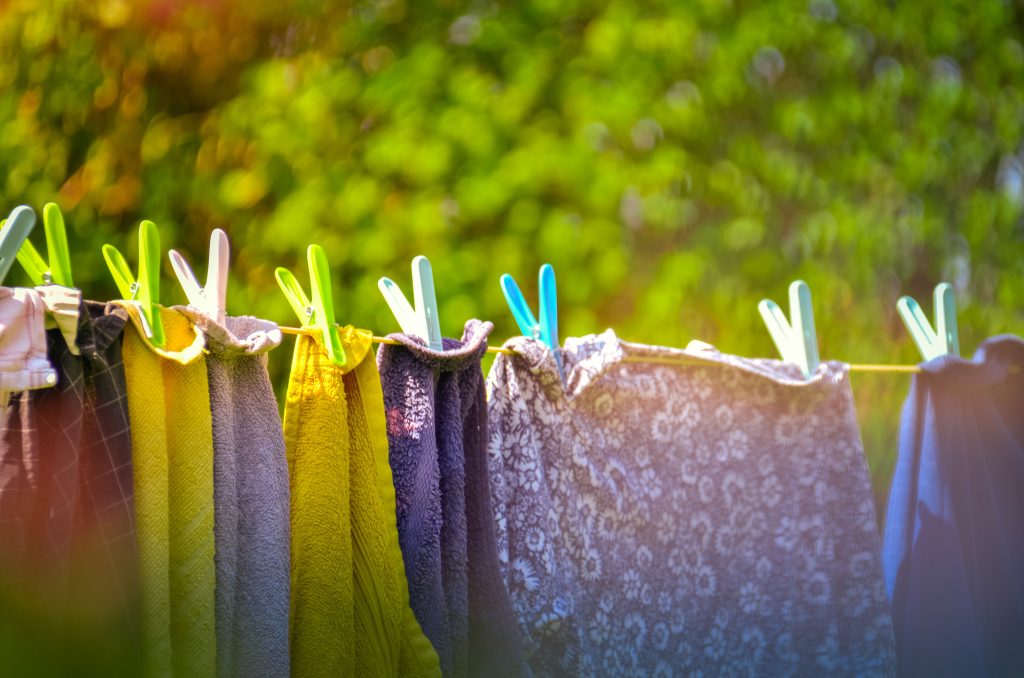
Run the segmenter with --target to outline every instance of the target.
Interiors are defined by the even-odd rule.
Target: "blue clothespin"
[[[788,321],[785,315],[776,303],[768,299],[761,300],[758,309],[783,360],[798,365],[806,378],[810,379],[820,363],[810,291],[808,285],[803,281],[799,280],[792,283],[789,288],[790,309],[792,324]]]
[[[389,278],[383,277],[379,279],[378,286],[403,331],[408,334],[422,338],[430,349],[436,351],[443,351],[443,345],[431,266],[429,260],[424,256],[416,256],[412,262],[412,273],[415,309],[409,302],[396,283]]]
[[[909,296],[902,296],[897,303],[899,313],[925,361],[944,355],[960,356],[955,298],[953,287],[948,283],[940,283],[934,289],[934,306],[937,326],[934,330],[916,300]]]
[[[500,279],[501,288],[514,317],[524,335],[541,341],[552,351],[560,376],[564,379],[557,325],[557,299],[555,275],[551,264],[544,264],[540,269],[538,278],[539,288],[539,308],[540,322],[535,318],[514,279],[508,274],[502,275]]]
[[[15,208],[0,227],[0,284],[4,280],[15,260],[19,251],[36,223],[36,213],[29,207],[24,205]]]

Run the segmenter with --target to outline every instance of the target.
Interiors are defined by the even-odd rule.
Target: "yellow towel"
[[[292,675],[298,678],[317,676],[440,676],[439,660],[411,611],[395,518],[395,497],[389,463],[382,394],[377,370],[370,348],[371,333],[347,327],[340,332],[348,363],[342,370],[332,365],[320,343],[307,335],[297,339],[285,406],[284,425],[291,489],[291,612],[290,627]]]
[[[215,587],[212,429],[206,366],[202,353],[204,338],[178,310],[159,309],[166,335],[165,349],[155,349],[145,338],[136,305],[121,303],[130,315],[134,330],[125,330],[123,352],[131,430],[145,676],[149,677],[213,678],[216,668],[214,601]]]

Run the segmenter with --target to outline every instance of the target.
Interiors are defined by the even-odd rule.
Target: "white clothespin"
[[[800,279],[790,284],[789,291],[791,324],[776,303],[765,298],[758,304],[758,309],[783,360],[798,365],[807,379],[813,375],[820,363],[810,290],[807,284]]]
[[[225,324],[226,308],[226,294],[229,260],[229,243],[226,233],[220,229],[215,229],[211,235],[207,279],[205,287],[201,287],[184,257],[173,249],[169,251],[169,257],[179,282],[187,297],[190,305],[196,308],[221,325]]]
[[[409,302],[396,283],[386,277],[380,278],[378,286],[404,333],[422,338],[431,350],[442,351],[443,347],[431,266],[428,259],[422,255],[414,258],[412,262],[412,273],[415,309]]]

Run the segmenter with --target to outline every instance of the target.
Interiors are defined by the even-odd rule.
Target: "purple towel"
[[[428,350],[420,339],[400,334],[390,335],[403,345],[382,345],[378,355],[387,418],[390,460],[396,492],[398,529],[414,613],[440,657],[445,676],[517,676],[526,673],[515,617],[499,569],[494,516],[491,506],[486,454],[487,416],[481,362],[493,324],[470,319],[466,324],[462,340],[444,339],[444,352]]]
[[[889,496],[882,556],[892,607],[900,676],[972,675],[999,676],[1024,676],[1024,513],[1024,376],[1024,340],[1005,334],[983,341],[972,360],[948,355],[929,360],[914,377],[902,414],[898,455]]]

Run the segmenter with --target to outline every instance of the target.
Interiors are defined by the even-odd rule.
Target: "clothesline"
[[[921,373],[921,369],[919,365],[848,364],[849,372],[906,374]],[[629,358],[626,362],[639,362],[661,364],[694,365],[707,365],[722,364],[695,357],[680,356],[676,358]],[[310,335],[315,333],[310,329],[281,326],[280,330],[285,334],[296,335]],[[488,346],[487,353],[510,355],[516,355],[515,350],[498,347]],[[395,345],[402,343],[396,340],[374,335],[371,340],[376,343]],[[1011,367],[1010,373],[1019,373],[1019,368]]]

